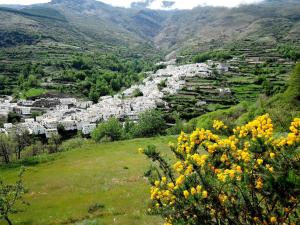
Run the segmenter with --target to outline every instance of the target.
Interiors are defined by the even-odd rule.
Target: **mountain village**
[[[100,98],[98,103],[94,104],[90,101],[82,101],[75,98],[42,98],[34,100],[20,100],[17,102],[13,102],[13,98],[9,96],[4,98],[0,99],[0,117],[7,117],[10,112],[16,112],[24,118],[24,122],[14,125],[10,123],[5,123],[4,128],[0,128],[0,132],[7,133],[14,130],[26,129],[30,134],[37,135],[44,135],[49,138],[58,132],[58,126],[62,126],[65,131],[80,131],[85,135],[90,134],[96,127],[99,122],[108,120],[111,116],[123,121],[127,118],[132,121],[137,121],[139,114],[148,110],[157,108],[158,106],[168,108],[168,104],[163,99],[164,96],[176,93],[184,87],[186,78],[199,77],[204,78],[208,78],[212,76],[212,64],[220,72],[229,70],[227,66],[220,64],[216,64],[212,62],[192,64],[177,66],[169,62],[165,69],[161,69],[155,72],[148,72],[146,77],[141,84],[134,85],[122,92],[113,96],[105,96]],[[31,119],[31,113],[33,109],[40,109],[46,112],[42,115]],[[141,96],[133,96],[137,89]],[[230,91],[230,90],[220,89],[219,92]],[[163,88],[158,87],[163,83]]]

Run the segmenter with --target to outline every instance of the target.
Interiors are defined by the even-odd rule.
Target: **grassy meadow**
[[[19,206],[20,212],[12,216],[14,224],[42,225],[47,224],[104,224],[140,225],[145,224],[150,225],[161,224],[162,220],[158,217],[146,215],[147,206],[149,199],[149,187],[146,180],[143,176],[144,172],[150,164],[146,158],[137,151],[138,147],[146,147],[147,145],[154,144],[163,152],[168,153],[168,142],[175,137],[156,137],[158,138],[140,139],[110,143],[97,144],[89,142],[84,143],[82,147],[65,152],[59,153],[51,157],[51,160],[32,166],[26,167],[26,171],[24,177],[24,182],[29,191],[24,198],[31,204]],[[2,168],[0,171],[1,176],[4,180],[13,182],[17,176],[19,168]],[[102,207],[95,207],[96,209],[89,212],[89,208],[97,203]]]

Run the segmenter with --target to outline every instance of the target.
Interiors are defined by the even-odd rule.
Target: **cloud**
[[[168,0],[170,1],[174,1],[175,3],[172,7],[172,9],[190,9],[200,5],[221,6],[233,7],[241,4],[245,4],[262,2],[264,0]],[[50,2],[50,0],[0,0],[0,4],[19,4],[28,5],[38,3],[43,3]],[[101,1],[115,6],[126,7],[130,7],[131,3],[134,2],[144,2],[147,0],[99,0]],[[163,3],[162,5],[163,0],[154,0],[150,5],[149,7],[153,9],[162,9],[163,7]]]
[[[258,3],[264,1],[262,0],[168,0],[170,1],[174,1],[175,3],[172,7],[172,9],[189,9],[193,8],[197,6],[202,6],[206,5],[213,6],[219,6],[234,7],[243,4]],[[103,2],[117,6],[130,7],[131,2],[144,2],[147,0],[102,0]],[[149,8],[156,9],[162,9],[163,7],[163,0],[155,0],[150,4]]]

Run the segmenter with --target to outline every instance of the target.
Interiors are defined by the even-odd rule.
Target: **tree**
[[[13,152],[14,148],[13,141],[12,143],[11,137],[3,133],[0,133],[0,158],[1,156],[3,160],[7,165],[10,161],[10,158]]]
[[[32,88],[33,87],[38,87],[39,86],[37,77],[34,75],[29,75],[27,83],[28,87]]]
[[[95,129],[94,130],[91,135],[92,139],[98,142],[99,142],[104,139],[103,138],[107,137],[108,138],[112,141],[116,141],[122,139],[123,135],[123,128],[121,123],[115,118],[111,117],[107,122],[103,123],[102,123]]]
[[[140,114],[138,123],[135,127],[134,134],[137,137],[149,137],[165,133],[166,125],[166,123],[161,112],[156,110],[149,110],[145,112]]]
[[[26,148],[24,147],[30,146],[31,142],[31,136],[28,130],[26,129],[18,129],[15,134],[13,139],[16,145],[16,155],[17,159],[20,159],[21,157],[21,152]]]
[[[22,178],[23,178],[24,169],[21,169],[21,170],[18,176],[18,179],[15,184],[5,184],[4,181],[0,180],[0,223],[2,219],[3,220],[7,222],[7,224],[12,225],[12,222],[10,218],[10,215],[18,212],[15,208],[17,203],[21,201],[23,202],[21,203],[25,203],[23,200],[23,195],[25,191]]]
[[[95,87],[93,87],[90,89],[89,98],[92,102],[93,100],[93,103],[97,103],[100,96]]]
[[[56,134],[55,134],[51,136],[48,141],[48,148],[49,154],[56,153],[59,151],[59,147],[61,143],[61,139],[60,135]]]
[[[8,123],[17,123],[21,121],[21,116],[18,114],[13,112],[9,112],[8,117],[7,119]]]

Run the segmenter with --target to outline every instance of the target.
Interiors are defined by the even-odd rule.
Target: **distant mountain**
[[[8,46],[17,45],[18,43],[33,44],[46,39],[65,44],[73,45],[87,49],[105,51],[117,50],[138,52],[138,49],[149,49],[139,54],[161,53],[165,54],[186,49],[193,49],[198,50],[227,45],[235,41],[246,39],[261,40],[272,42],[299,42],[300,32],[300,0],[290,0],[286,1],[280,0],[267,0],[261,4],[247,5],[236,8],[212,7],[198,7],[191,10],[172,10],[168,11],[146,9],[152,4],[153,0],[132,3],[132,8],[115,7],[95,0],[53,0],[49,3],[23,7],[5,8],[0,8],[0,32],[2,36],[8,36],[0,43],[3,48],[16,31],[20,34]],[[174,1],[161,1],[162,6],[166,8],[173,7]],[[19,38],[22,34],[25,38]]]

